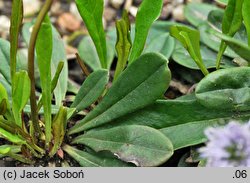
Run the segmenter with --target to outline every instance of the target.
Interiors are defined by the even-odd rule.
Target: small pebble
[[[24,14],[24,16],[29,16],[33,15],[39,11],[41,6],[41,2],[38,0],[23,0]]]
[[[136,17],[136,16],[138,9],[137,7],[133,6],[131,6],[129,10],[130,14],[134,17]]]
[[[79,21],[83,21],[81,16],[75,3],[71,3],[70,6],[70,13],[74,15]]]
[[[81,23],[75,16],[70,13],[64,13],[60,15],[57,21],[58,25],[63,29],[65,29],[72,32],[77,30],[80,29],[81,25]]]
[[[184,11],[184,5],[180,4],[182,5],[179,5],[174,9],[172,13],[174,20],[179,21],[184,21],[185,20]]]
[[[1,21],[0,26],[0,32],[8,32],[10,27],[10,20],[7,16],[3,15],[0,15],[0,23]]]
[[[124,0],[110,0],[110,4],[116,9],[119,9],[122,5],[124,2]]]

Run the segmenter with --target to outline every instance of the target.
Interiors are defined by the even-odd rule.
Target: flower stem
[[[35,48],[37,37],[42,23],[44,19],[52,4],[53,0],[46,0],[46,1],[38,16],[35,24],[32,31],[30,40],[29,44],[28,55],[28,72],[31,82],[31,92],[30,96],[31,112],[31,118],[33,122],[35,131],[39,134],[40,134],[41,130],[39,125],[38,118],[37,107],[35,89],[35,83],[34,68],[34,64]]]

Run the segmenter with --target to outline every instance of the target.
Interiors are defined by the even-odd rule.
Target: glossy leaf
[[[14,76],[16,72],[16,60],[18,45],[18,40],[19,34],[21,27],[23,19],[23,1],[21,0],[14,0],[12,4],[11,24],[10,31],[10,39],[11,47],[10,51],[11,55],[10,61],[11,67],[11,71],[12,81],[14,78]]]
[[[0,38],[0,53],[1,63],[0,72],[6,81],[10,84],[11,83],[10,68],[10,64],[9,66],[10,60],[10,44],[9,42],[5,40]]]
[[[138,166],[157,166],[163,163],[171,157],[173,153],[173,147],[170,141],[161,133],[157,130],[148,127],[142,126],[133,125],[131,126],[127,126],[119,127],[103,130],[89,132],[74,139],[73,143],[86,145],[98,152],[101,151],[110,151],[120,159],[124,161],[133,163]]]
[[[206,75],[209,73],[204,64],[201,56],[200,49],[200,36],[199,31],[189,28],[185,26],[172,26],[170,32],[171,36],[175,37],[175,38],[181,42],[181,43],[189,53],[199,68],[200,68],[204,75]]]
[[[14,80],[14,84],[12,85],[13,89],[13,94],[12,99],[13,99],[12,103],[12,107],[13,113],[15,119],[15,123],[20,127],[22,127],[22,111],[27,103],[29,99],[30,95],[30,89],[31,85],[29,77],[27,72],[25,71],[21,71],[17,73],[16,73],[13,82]]]
[[[216,6],[210,4],[200,3],[188,3],[184,10],[184,14],[186,19],[193,25],[197,27],[198,26],[203,23],[203,22],[207,20],[208,15],[210,11],[218,9]]]
[[[60,147],[64,139],[65,133],[66,133],[67,115],[67,109],[65,107],[61,107],[58,112],[58,113],[55,117],[52,124],[52,130],[53,136],[54,142],[53,140],[54,145],[49,154],[51,158],[54,155]]]
[[[122,19],[121,19],[117,21],[116,22],[117,35],[116,50],[118,57],[118,59],[117,63],[114,77],[114,81],[118,78],[121,73],[125,68],[127,63],[132,45],[130,34],[130,21],[128,15],[129,14],[125,11],[124,10]]]
[[[81,41],[79,44],[78,49],[79,54],[81,58],[91,69],[95,71],[101,69],[103,69],[102,68],[99,57],[94,44],[90,36],[85,36]],[[115,55],[115,53],[114,49],[109,40],[107,40],[107,68],[109,69],[111,65]]]
[[[224,109],[224,110],[228,109],[236,111],[249,110],[250,98],[250,83],[248,77],[250,73],[250,68],[246,67],[242,67],[238,68],[233,68],[222,70],[217,71],[210,74],[206,77],[197,85],[196,90],[196,96],[199,102],[203,105],[209,108],[220,109]]]
[[[76,108],[76,112],[78,112],[84,109],[89,106],[97,100],[101,95],[105,89],[105,88],[108,83],[109,78],[108,75],[108,71],[106,70],[98,70],[89,75],[82,85],[74,101],[71,106],[71,108]]]
[[[44,110],[45,129],[46,143],[47,145],[51,139],[51,87],[51,60],[53,44],[52,39],[52,29],[49,17],[47,16],[46,16],[39,31],[39,32],[36,44],[36,49],[38,65],[40,73],[41,86],[42,90],[42,99]]]
[[[125,167],[129,166],[128,164],[117,159],[113,157],[101,157],[99,153],[95,153],[95,154],[83,151],[68,145],[64,145],[66,146],[63,146],[64,151],[65,151],[73,158],[83,167]]]
[[[129,58],[129,63],[130,63],[137,59],[141,54],[143,52],[144,46],[145,45],[149,30],[154,21],[157,20],[160,15],[163,4],[163,0],[154,0],[153,7],[152,5],[152,1],[150,0],[143,0],[139,8],[136,16],[135,25],[135,37],[134,39],[130,57]]]
[[[220,33],[216,32],[217,33],[213,33],[220,38],[232,49],[240,56],[249,62],[250,62],[250,54],[249,56],[250,51],[250,47],[246,44],[244,44],[244,43],[240,41]]]
[[[195,69],[199,70],[199,68],[195,62],[193,60],[188,53],[188,52],[181,44],[177,42],[176,45],[175,49],[172,56],[173,60],[179,64],[183,66],[191,69]],[[217,54],[213,51],[203,44],[202,45],[201,43],[200,48],[202,59],[206,68],[214,68],[216,67],[216,63],[215,62]],[[237,66],[235,63],[234,65],[231,59],[227,57],[223,57],[222,60],[221,64],[221,68],[228,68],[232,67]]]
[[[95,127],[110,122],[115,119],[119,117],[137,110],[142,108],[152,103],[157,99],[164,93],[167,88],[170,81],[170,72],[167,66],[167,60],[162,56],[158,54],[153,53],[149,53],[144,55],[139,58],[125,70],[119,78],[113,85],[103,99],[94,110],[89,113],[86,117],[72,128],[70,129],[69,134],[75,133]]]
[[[104,8],[104,4],[103,0],[91,0],[93,1],[85,0],[76,0],[76,4],[79,12],[85,24],[94,43],[101,63],[102,68],[107,68],[107,54],[106,43],[105,34],[102,21],[103,10]]]
[[[248,44],[250,48],[250,18],[249,14],[250,6],[250,2],[249,0],[245,0],[243,3],[242,12],[242,14],[245,26],[247,30],[248,36],[247,35],[248,39]]]

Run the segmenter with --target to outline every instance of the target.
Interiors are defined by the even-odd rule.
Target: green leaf
[[[128,14],[125,10],[123,13],[123,16],[121,20],[116,21],[117,36],[116,49],[118,57],[118,59],[114,77],[114,81],[117,79],[126,66],[132,45],[130,34],[130,21],[128,15]]]
[[[173,152],[173,147],[170,141],[161,133],[157,130],[148,127],[142,126],[132,125],[130,126],[126,126],[89,132],[74,139],[72,143],[82,144],[86,145],[93,149],[97,152],[102,151],[110,151],[120,159],[123,161],[133,163],[138,166],[158,166],[166,161],[172,156]]]
[[[63,141],[65,134],[66,130],[67,118],[67,109],[64,107],[60,107],[60,108],[57,115],[55,117],[53,121],[52,128],[53,137],[54,141],[53,140],[54,145],[49,154],[50,157],[54,156],[54,155],[60,147]]]
[[[250,62],[250,47],[246,44],[245,44],[242,42],[236,39],[230,37],[223,34],[217,33],[219,32],[214,32],[215,35],[220,38],[233,50],[240,56],[246,60],[246,61]]]
[[[250,100],[250,82],[249,80],[250,68],[246,67],[241,67],[239,68],[235,68],[225,69],[214,72],[210,74],[206,77],[197,85],[196,90],[196,96],[199,102],[203,105],[209,108],[218,109],[224,109],[222,110],[228,109],[236,111],[249,110]]]
[[[200,49],[200,36],[199,31],[190,28],[185,26],[172,26],[170,32],[171,36],[175,37],[176,39],[180,41],[185,48],[193,59],[199,68],[200,68],[204,75],[206,75],[209,73],[204,64],[201,56]]]
[[[250,19],[249,12],[250,6],[250,2],[249,0],[245,0],[243,3],[242,12],[242,14],[245,26],[247,30],[248,36],[247,35],[248,39],[248,44],[250,48]]]
[[[76,112],[80,111],[91,105],[93,103],[100,97],[103,92],[104,91],[109,79],[107,70],[97,70],[89,75],[82,85],[78,93],[77,94],[75,99],[71,106],[71,108],[76,108]]]
[[[199,70],[199,68],[195,62],[193,60],[188,53],[188,51],[178,42],[177,41],[175,49],[172,56],[173,60],[179,64],[183,66],[188,68],[193,69]],[[203,43],[202,45],[201,43],[200,48],[202,59],[206,68],[215,68],[216,66],[215,60],[216,60],[217,53],[210,49],[206,46]],[[222,59],[221,68],[228,68],[237,66],[235,63],[234,65],[232,61],[230,58],[226,57],[223,56]]]
[[[211,108],[207,108],[202,105],[195,99],[183,99],[179,98],[174,100],[158,100],[153,104],[140,110],[134,112],[121,117],[110,123],[100,128],[110,128],[123,125],[139,125],[148,126],[157,129],[159,129],[188,123],[192,123],[204,121],[211,121],[215,120],[220,121],[224,121],[224,119],[230,119],[239,117],[240,118],[245,116],[246,114],[240,111],[234,112],[230,110],[223,110],[225,109],[220,110]],[[181,115],[179,114],[181,110]]]
[[[157,20],[160,15],[163,4],[163,1],[161,0],[154,0],[153,6],[151,0],[143,0],[139,8],[136,16],[135,25],[135,37],[134,39],[130,57],[129,58],[129,63],[130,63],[137,59],[141,54],[143,52],[144,46],[145,45],[149,30],[154,21]]]
[[[3,145],[1,146],[0,147],[0,158],[7,156],[8,156],[21,162],[29,164],[34,163],[31,160],[27,159],[21,155],[17,154],[14,154],[18,152],[19,152],[21,148],[20,147],[20,146],[7,145]]]
[[[173,145],[174,146],[174,150],[177,150],[182,148],[199,144],[203,143],[207,141],[207,139],[204,133],[204,130],[209,127],[213,127],[218,126],[220,121],[216,119],[212,120],[207,120],[182,124],[165,128],[159,130],[169,138]]]
[[[53,46],[51,62],[51,72],[52,76],[55,76],[56,74],[57,68],[60,63],[63,62],[63,68],[61,72],[56,86],[54,90],[54,93],[56,104],[59,107],[65,98],[68,86],[68,82],[67,84],[68,78],[68,63],[66,54],[66,50],[64,44],[64,42],[55,27],[52,26]]]
[[[229,0],[215,0],[216,2],[222,5],[227,5]]]
[[[22,138],[15,134],[13,134],[7,131],[2,128],[0,128],[0,137],[2,137],[15,144],[22,145],[22,144],[26,144],[26,143]]]
[[[85,24],[94,43],[101,63],[102,68],[107,68],[107,52],[105,34],[102,19],[104,4],[103,0],[91,0],[93,1],[85,0],[75,0],[79,12]]]
[[[201,42],[203,43],[210,48],[217,52],[218,52],[220,48],[221,40],[209,31],[211,29],[221,30],[222,26],[222,22],[224,11],[219,9],[220,10],[214,10],[209,13],[207,22],[205,22],[202,24],[200,24],[198,28],[200,32],[201,38]],[[237,57],[239,56],[229,48],[226,48],[226,49],[223,55],[233,58]],[[235,34],[235,37],[237,37],[237,39],[245,39],[244,33],[245,35],[245,30],[241,28],[238,33]]]
[[[0,72],[0,83],[6,90],[9,97],[10,100],[11,98],[11,94],[12,96],[11,91],[11,86],[5,79]]]
[[[175,44],[175,39],[170,36],[168,32],[169,31],[171,26],[174,25],[179,24],[175,22],[161,21],[157,21],[152,24],[152,25],[149,31],[143,53],[156,52],[160,53],[169,59],[171,55],[174,50]],[[113,46],[111,47],[115,47],[116,41],[117,40],[116,29],[112,28],[108,31],[107,35],[108,41]],[[135,25],[131,25],[131,39],[133,40],[135,36]]]
[[[8,94],[4,86],[0,83],[0,102],[3,100],[5,100],[7,109],[10,109],[9,99],[8,98]]]
[[[101,69],[103,69],[102,68],[99,57],[94,44],[90,36],[85,36],[81,41],[79,44],[78,49],[79,54],[81,58],[91,69],[95,71]],[[109,69],[110,68],[114,58],[115,54],[115,53],[114,49],[109,40],[107,40],[107,69]]]
[[[175,46],[175,40],[171,37],[169,33],[162,33],[162,34],[157,36],[148,43],[146,43],[143,53],[156,52],[163,54],[166,58],[170,58],[174,50]]]
[[[91,153],[79,150],[71,146],[67,145],[63,146],[63,148],[64,152],[65,151],[73,158],[83,167],[125,167],[129,166],[128,164],[117,159],[113,157],[106,157],[100,156],[100,153]]]
[[[225,10],[224,17],[223,15],[222,28],[222,33],[226,34],[230,36],[232,36],[238,31],[242,24],[242,7],[244,0],[229,0],[229,2]]]
[[[7,110],[7,102],[6,101],[8,100],[4,99],[2,100],[0,100],[1,101],[0,104],[0,116],[5,114]]]
[[[242,24],[242,6],[244,1],[242,0],[229,0],[227,7],[226,7],[222,22],[222,33],[227,35],[231,37],[239,30]],[[225,45],[224,41],[221,41],[220,49],[218,54],[216,63],[217,67],[219,70],[221,58],[227,46]]]
[[[206,21],[208,16],[209,12],[213,10],[215,10],[219,9],[215,6],[210,4],[200,3],[188,3],[184,10],[184,14],[187,20],[193,25],[197,27],[205,21]]]
[[[14,153],[19,153],[21,151],[21,147],[20,146],[8,145],[1,145],[0,148],[0,158],[2,158],[8,155],[9,152]]]
[[[0,38],[0,53],[1,63],[0,72],[4,78],[9,84],[11,83],[10,68],[10,44],[9,42],[5,40]]]
[[[11,46],[10,50],[11,60],[10,59],[11,69],[10,73],[11,71],[12,81],[14,78],[14,76],[16,72],[16,60],[18,45],[18,40],[19,34],[21,27],[23,19],[23,1],[21,0],[14,0],[12,4],[11,24],[10,31],[10,40]]]
[[[30,95],[30,89],[31,85],[29,77],[27,72],[25,71],[21,71],[16,73],[13,82],[14,80],[13,86],[12,84],[13,89],[13,93],[12,100],[13,98],[12,105],[12,109],[15,120],[15,123],[20,127],[22,127],[22,111],[27,103],[29,99]]]
[[[162,56],[158,54],[152,53],[148,53],[140,57],[135,61],[123,72],[119,78],[113,85],[103,99],[94,110],[89,113],[85,118],[69,130],[69,134],[75,133],[95,127],[110,122],[115,119],[119,117],[137,110],[142,108],[152,103],[157,99],[162,96],[169,84],[170,80],[170,72],[167,66],[167,60]]]
[[[56,72],[57,68],[61,61],[65,62],[64,63],[64,66],[62,70],[56,87],[54,91],[55,101],[56,99],[56,105],[59,107],[61,104],[62,100],[64,100],[67,91],[68,79],[68,65],[64,43],[60,35],[57,31],[52,25],[53,44],[53,48],[51,62],[51,75],[54,76]],[[31,32],[30,32],[33,25],[34,25],[34,21],[32,21],[32,22],[24,24],[23,27],[22,31],[22,35],[27,45],[28,45],[30,38]],[[36,83],[38,85],[40,77],[39,76],[39,71],[37,67],[37,65],[35,69],[36,74],[35,75],[37,80]]]
[[[52,29],[49,17],[47,16],[46,16],[42,24],[37,38],[36,47],[37,58],[40,74],[42,93],[42,99],[44,110],[45,130],[46,144],[47,146],[51,139],[51,86],[51,60],[53,44],[52,39]]]
[[[59,62],[59,63],[56,70],[55,74],[51,82],[51,94],[52,94],[56,87],[58,83],[60,75],[63,69],[64,63],[65,62]],[[37,108],[38,112],[41,108],[43,104],[42,103],[42,99],[43,101],[42,95],[38,102]]]

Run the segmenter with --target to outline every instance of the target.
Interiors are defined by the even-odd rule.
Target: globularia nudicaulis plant
[[[247,12],[250,8],[250,1],[229,0],[225,11],[213,5],[189,3],[185,8],[185,17],[190,22],[190,26],[164,21],[156,21],[160,14],[163,4],[162,0],[151,1],[143,0],[136,16],[135,24],[131,25],[127,12],[124,11],[120,20],[116,21],[116,29],[110,30],[106,33],[103,27],[102,19],[104,4],[103,0],[90,1],[86,0],[75,0],[76,4],[90,35],[85,36],[79,45],[77,59],[82,69],[88,76],[78,91],[70,106],[63,103],[67,91],[72,91],[72,87],[68,80],[68,68],[64,45],[58,33],[51,23],[48,14],[53,0],[46,0],[43,7],[35,20],[23,25],[23,7],[22,0],[13,0],[12,5],[12,10],[10,34],[10,43],[0,38],[0,138],[5,139],[5,144],[0,146],[0,157],[8,156],[21,162],[34,165],[38,159],[44,158],[48,159],[59,155],[64,166],[71,165],[63,159],[62,153],[66,153],[82,166],[157,166],[163,164],[173,155],[174,151],[186,147],[191,147],[192,162],[204,165],[206,161],[201,161],[195,153],[198,145],[207,141],[204,131],[207,127],[223,125],[232,119],[244,121],[250,117],[249,65],[250,57],[250,16]],[[164,100],[164,94],[170,84],[171,76],[167,61],[170,57],[175,62],[192,71],[200,69],[205,77],[199,80],[194,93],[172,100]],[[28,47],[28,56],[27,60],[21,55],[18,49],[18,38],[22,29],[22,36]],[[109,80],[109,71],[116,52],[117,62],[111,88],[107,87]],[[71,126],[75,116],[81,116],[81,120]],[[83,61],[94,71],[90,75]],[[90,112],[85,113],[84,109],[92,107]],[[182,166],[186,159],[182,159],[178,164]],[[197,17],[197,13],[203,15]]]

